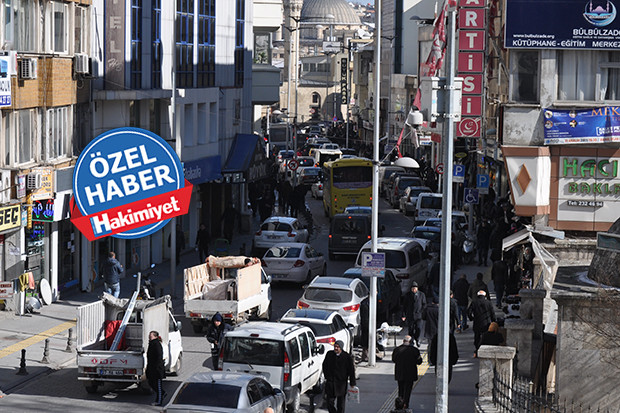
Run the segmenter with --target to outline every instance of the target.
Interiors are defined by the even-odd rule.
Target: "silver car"
[[[261,225],[260,229],[255,233],[252,247],[253,255],[256,256],[277,244],[285,242],[300,242],[304,243],[308,242],[309,236],[308,230],[295,217],[277,216],[273,216],[266,219]]]
[[[285,413],[285,398],[282,391],[274,388],[262,377],[250,374],[223,372],[204,372],[194,374],[179,386],[164,409],[164,412],[216,412],[245,413],[263,413],[265,409],[270,407],[277,413]]]

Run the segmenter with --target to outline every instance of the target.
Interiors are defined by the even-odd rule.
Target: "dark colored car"
[[[371,216],[367,214],[335,214],[331,222],[328,243],[328,251],[330,259],[335,259],[335,254],[347,254],[356,255],[361,247],[370,239],[371,233]]]
[[[385,321],[391,324],[391,316],[399,311],[400,307],[400,303],[401,291],[400,282],[390,270],[385,270],[385,278],[377,278],[377,325]],[[356,278],[361,279],[370,291],[370,277],[363,277],[361,267],[348,268],[344,273],[342,277],[349,278]]]
[[[441,245],[441,228],[434,226],[415,226],[412,230],[409,236],[413,238],[418,238],[430,240],[431,250],[426,252],[439,252]]]
[[[403,195],[406,188],[410,186],[423,186],[422,180],[419,176],[411,175],[400,175],[395,178],[392,186],[389,200],[393,208],[399,208],[400,204],[400,199]]]

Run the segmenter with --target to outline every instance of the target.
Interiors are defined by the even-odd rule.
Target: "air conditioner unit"
[[[27,189],[30,190],[35,190],[40,188],[42,184],[42,177],[41,173],[29,173],[27,177]]]
[[[89,74],[90,72],[89,56],[87,54],[77,53],[74,57],[74,72],[77,74]]]
[[[10,202],[11,198],[11,187],[12,189],[11,171],[7,170],[2,170],[0,173],[0,203],[4,204]]]
[[[19,79],[37,79],[37,59],[33,58],[23,58],[19,63]]]

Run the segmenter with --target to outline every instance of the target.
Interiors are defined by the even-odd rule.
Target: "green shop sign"
[[[563,158],[561,165],[561,174],[562,178],[588,178],[609,179],[618,177],[618,160],[604,159],[600,160],[592,159],[581,160],[577,159]],[[620,194],[620,183],[600,182],[590,183],[592,182],[577,182],[568,182],[568,192],[571,194],[588,194],[611,195],[616,195]]]

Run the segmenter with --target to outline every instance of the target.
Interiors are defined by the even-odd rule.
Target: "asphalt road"
[[[154,400],[154,396],[146,394],[135,386],[124,387],[102,386],[96,394],[87,394],[82,383],[77,378],[77,367],[72,363],[59,370],[53,370],[49,373],[28,382],[11,392],[11,396],[3,401],[2,407],[8,411],[35,412],[114,412],[118,411],[131,412],[159,411],[160,408],[150,406],[150,402]],[[183,321],[183,340],[184,352],[182,373],[177,377],[170,377],[165,380],[164,388],[170,396],[181,382],[195,372],[211,368],[210,350],[205,337],[193,333],[190,324],[180,313],[178,319]],[[313,214],[315,227],[310,243],[327,258],[328,219],[324,217],[321,201],[312,199],[308,192],[307,202]],[[385,200],[380,200],[381,222],[386,228],[383,236],[403,236],[409,233],[413,225],[412,219],[404,216],[396,210],[389,209]],[[301,286],[290,284],[275,284],[273,287],[274,319],[282,316],[287,309],[294,307],[302,292]],[[338,275],[354,265],[354,257],[328,261],[328,275]],[[302,397],[302,407],[308,410],[309,402],[308,397]]]

